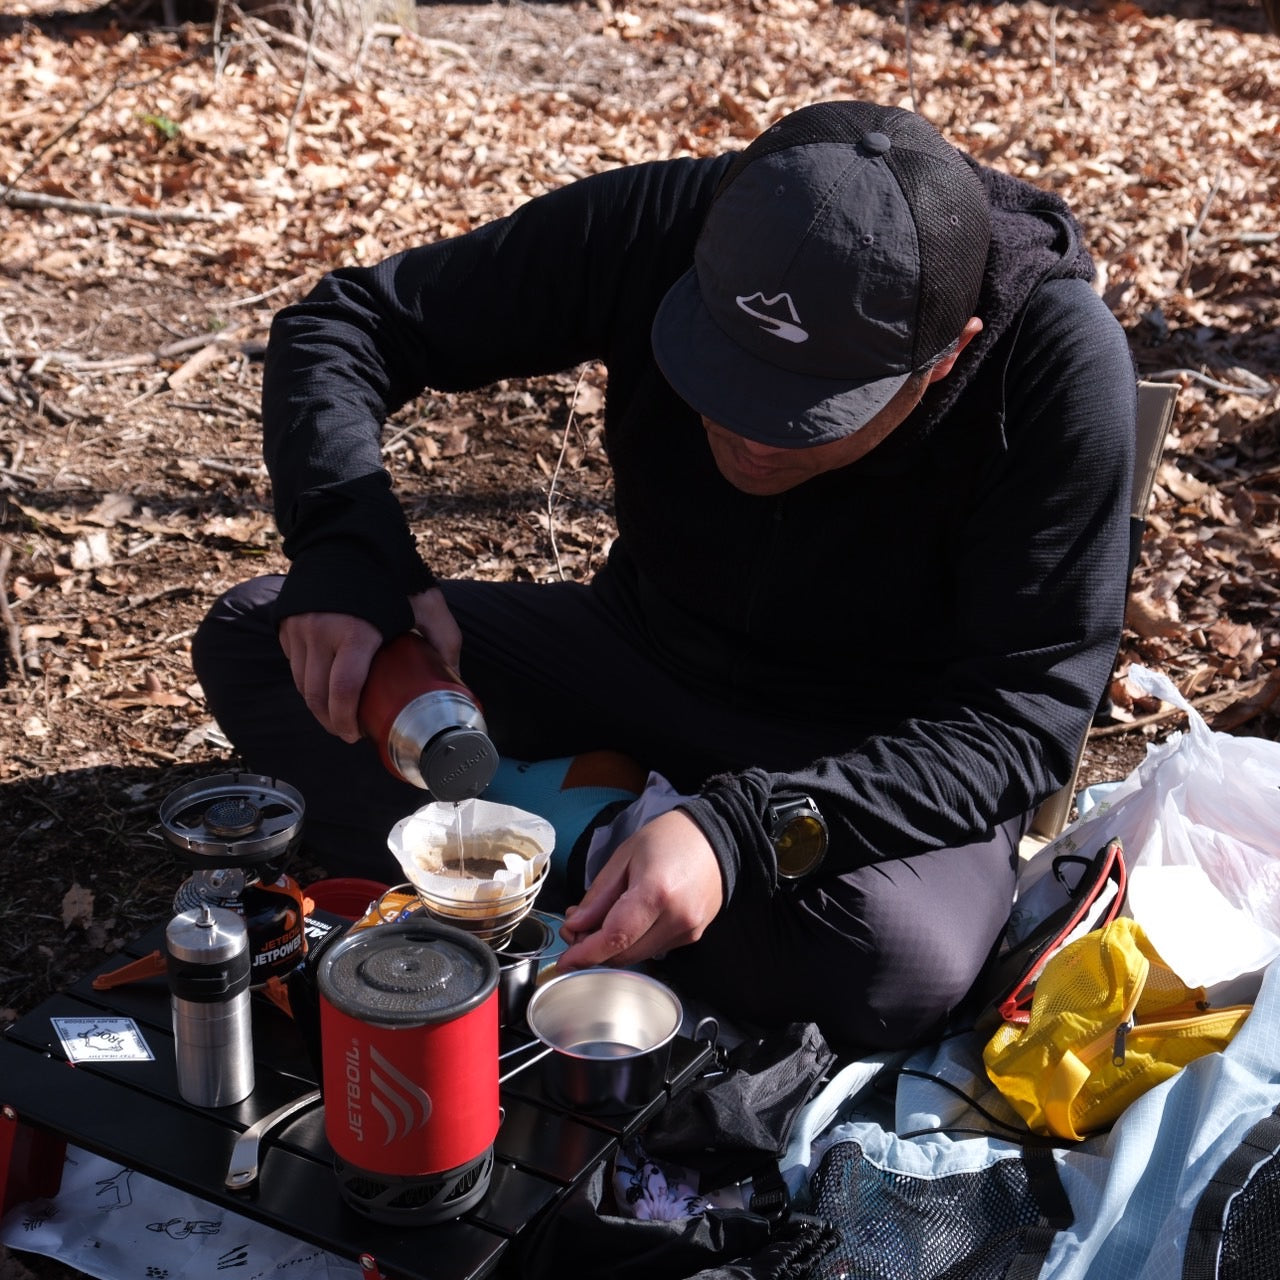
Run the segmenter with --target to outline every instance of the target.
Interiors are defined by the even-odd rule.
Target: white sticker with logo
[[[151,1061],[155,1058],[133,1018],[115,1016],[51,1018],[51,1022],[70,1062],[116,1062]]]

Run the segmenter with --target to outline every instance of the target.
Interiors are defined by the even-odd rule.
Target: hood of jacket
[[[878,469],[896,469],[918,450],[979,380],[984,388],[982,397],[998,429],[1003,420],[1004,375],[1031,298],[1046,281],[1063,278],[1094,279],[1094,262],[1083,245],[1082,228],[1060,196],[967,158],[986,187],[991,207],[991,240],[977,311],[984,328],[966,347],[947,376],[930,386],[915,412],[863,461]]]

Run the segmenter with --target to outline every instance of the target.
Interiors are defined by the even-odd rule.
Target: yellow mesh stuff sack
[[[1026,1024],[1004,1023],[986,1044],[983,1055],[989,1078],[1034,1132],[1075,1140],[1110,1125],[1130,1103],[1198,1057],[1225,1048],[1252,1008],[1248,1004],[1207,1010],[1204,988],[1190,989],[1160,959],[1136,921],[1125,916],[1067,945],[1050,958],[1037,980]]]

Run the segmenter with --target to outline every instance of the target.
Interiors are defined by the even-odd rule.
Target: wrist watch
[[[778,875],[782,880],[795,881],[811,875],[824,861],[828,844],[828,828],[815,802],[807,795],[773,798],[765,812],[765,825],[776,854]]]

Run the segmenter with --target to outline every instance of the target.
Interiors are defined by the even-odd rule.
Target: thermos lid
[[[455,802],[479,796],[491,781],[498,765],[498,755],[482,724],[477,727],[459,726],[446,729],[431,740],[422,751],[419,763],[420,774],[427,790],[438,800]]]
[[[165,938],[167,951],[175,961],[196,965],[215,965],[231,959],[248,949],[247,928],[241,915],[233,910],[206,904],[178,913],[168,922]]]
[[[485,942],[451,926],[434,921],[412,919],[403,922],[355,929],[324,951],[316,976],[320,996],[347,1016],[372,1024],[395,1027],[429,1024],[451,1020],[482,1004],[496,989],[500,975],[498,958]]]

